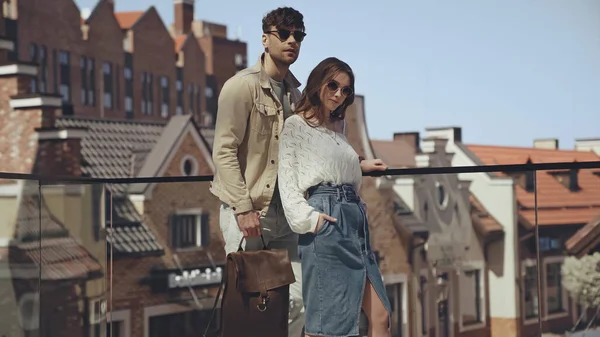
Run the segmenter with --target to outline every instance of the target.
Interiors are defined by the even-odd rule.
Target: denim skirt
[[[302,288],[306,319],[305,333],[310,335],[334,337],[359,336],[359,322],[366,279],[370,281],[390,316],[391,309],[380,271],[370,245],[368,224],[360,198],[352,185],[337,185],[330,183],[323,183],[308,190],[308,203],[318,211],[336,218],[337,222],[326,221],[317,233],[300,234],[298,251],[302,268]]]

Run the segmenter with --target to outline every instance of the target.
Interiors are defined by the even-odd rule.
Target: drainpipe
[[[409,259],[409,264],[412,268],[412,277],[415,282],[411,282],[413,286],[412,287],[411,295],[409,299],[413,301],[413,305],[409,305],[410,309],[410,320],[412,321],[410,325],[411,328],[410,335],[415,336],[421,336],[422,334],[420,330],[421,328],[421,322],[417,320],[418,315],[416,308],[417,306],[415,302],[417,302],[419,298],[420,282],[420,268],[416,271],[415,259],[415,255],[420,253],[421,249],[426,246],[426,240],[421,239],[417,239],[413,237],[410,242]]]

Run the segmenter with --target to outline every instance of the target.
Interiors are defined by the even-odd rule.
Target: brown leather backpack
[[[289,287],[295,280],[287,250],[274,249],[272,250],[267,248],[261,235],[263,242],[263,249],[255,251],[243,251],[242,247],[243,237],[236,252],[228,254],[223,279],[216,298],[211,317],[206,329],[205,337],[214,316],[221,292],[223,293],[220,311],[220,337],[288,337],[289,297]]]

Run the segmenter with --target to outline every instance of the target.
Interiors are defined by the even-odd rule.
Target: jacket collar
[[[269,78],[264,67],[263,60],[264,62],[265,53],[263,52],[259,58],[257,63],[252,67],[252,70],[260,73],[259,82],[262,88],[271,88]],[[292,73],[289,69],[286,75],[283,80],[288,87],[294,88],[298,88],[301,84]]]

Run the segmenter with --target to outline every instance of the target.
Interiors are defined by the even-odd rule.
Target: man
[[[305,37],[303,15],[293,8],[283,7],[269,12],[263,19],[263,30],[262,41],[264,52],[255,65],[239,72],[225,83],[220,93],[213,148],[213,158],[216,170],[211,192],[221,200],[220,226],[225,242],[226,254],[236,251],[243,235],[246,250],[262,249],[261,232],[268,247],[288,250],[296,280],[290,287],[289,337],[301,337],[304,324],[304,312],[301,288],[301,268],[297,253],[297,234],[293,233],[286,221],[279,197],[277,179],[279,135],[283,128],[284,120],[292,114],[296,103],[300,99],[299,82],[288,69],[298,58],[302,41]]]

